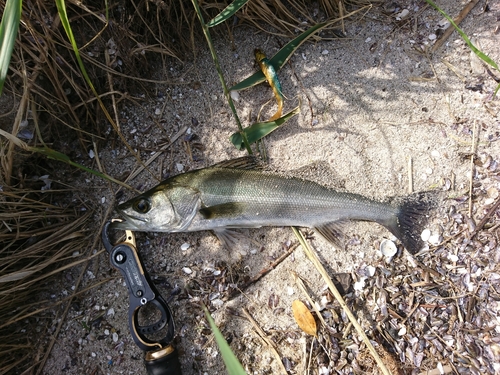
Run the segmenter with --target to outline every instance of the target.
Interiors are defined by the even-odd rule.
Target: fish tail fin
[[[421,238],[421,234],[428,221],[430,211],[438,206],[439,200],[439,195],[437,192],[429,191],[425,192],[414,193],[403,197],[396,197],[392,199],[391,204],[398,208],[396,216],[392,220],[382,223],[385,227],[401,241],[404,246],[410,253],[414,254],[421,250],[424,244]]]

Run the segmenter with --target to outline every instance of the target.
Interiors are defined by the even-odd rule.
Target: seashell
[[[442,181],[442,189],[445,191],[449,191],[451,188],[451,180],[448,178],[443,178]]]
[[[422,241],[427,242],[429,239],[431,235],[431,233],[430,229],[427,229],[427,228],[422,231],[421,236]]]
[[[375,274],[376,268],[370,265],[369,265],[365,268],[365,272],[368,277],[373,277]]]
[[[419,368],[421,365],[424,357],[424,353],[420,352],[415,355],[414,363],[417,368]]]
[[[393,241],[386,239],[385,239],[381,242],[380,246],[380,250],[386,259],[386,262],[390,262],[392,258],[397,252],[397,248]]]

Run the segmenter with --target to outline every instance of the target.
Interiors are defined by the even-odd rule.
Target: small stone
[[[115,344],[118,340],[118,335],[115,331],[112,335],[112,339],[114,343],[115,341]]]
[[[239,102],[240,98],[240,96],[238,92],[233,90],[234,91],[230,91],[230,95],[233,101],[238,102]]]
[[[396,15],[396,19],[399,20],[403,19],[409,15],[409,10],[407,9],[403,9],[400,13]]]
[[[458,256],[454,254],[450,254],[452,253],[448,254],[447,258],[452,262],[456,263],[458,260]]]
[[[372,38],[371,40],[371,37],[369,37],[365,39],[365,43],[367,43],[371,42]]]
[[[436,40],[437,37],[436,34],[431,34],[428,36],[429,40]]]
[[[95,352],[92,352],[91,355],[92,357],[96,357],[97,356]]]
[[[89,156],[92,160],[95,156],[95,154],[93,150],[91,148],[89,151]]]
[[[291,287],[287,287],[287,294],[290,296],[294,294],[294,289]]]
[[[161,113],[161,109],[160,108],[156,108],[155,111],[155,115],[160,115]]]
[[[398,335],[401,336],[405,335],[407,331],[405,326],[404,326],[398,331]]]
[[[108,308],[107,315],[108,316],[113,316],[115,315],[115,311],[114,308],[110,308],[109,310]]]
[[[109,329],[105,329],[104,332],[104,333],[107,337],[110,333]]]
[[[211,301],[211,303],[215,308],[219,308],[223,306],[224,303],[223,300],[219,299],[215,299]]]
[[[181,250],[184,251],[188,250],[190,246],[190,244],[188,243],[183,243],[181,246]]]
[[[188,267],[183,267],[182,270],[183,272],[189,275],[192,274],[193,271]]]
[[[329,54],[329,51],[325,49],[325,50],[322,51],[322,54],[325,55]]]
[[[176,167],[178,171],[178,172],[182,172],[184,168],[183,164],[179,163],[176,163]]]

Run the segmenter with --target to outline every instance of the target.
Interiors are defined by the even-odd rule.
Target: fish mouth
[[[148,221],[147,219],[131,215],[125,214],[127,213],[120,212],[121,216],[125,219],[124,220],[118,219],[120,221],[114,221],[110,224],[111,229],[122,230],[130,230],[139,229],[137,222],[147,223]]]

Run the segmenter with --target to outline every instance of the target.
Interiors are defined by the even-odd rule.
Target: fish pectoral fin
[[[250,155],[242,157],[233,159],[220,162],[212,166],[214,168],[227,168],[247,170],[256,170],[263,169],[264,165],[260,159],[253,155]]]
[[[315,227],[314,230],[329,242],[335,246],[341,249],[345,249],[345,237],[343,233],[343,228],[349,220],[339,220],[341,221],[336,221],[323,224]]]
[[[241,241],[246,240],[248,241],[248,238],[243,234],[234,230],[222,228],[217,229],[212,230],[221,243],[226,249],[230,250],[237,246]]]
[[[230,218],[235,216],[239,216],[243,214],[247,210],[248,205],[246,203],[236,202],[229,202],[221,204],[207,207],[200,208],[199,212],[204,219]]]

